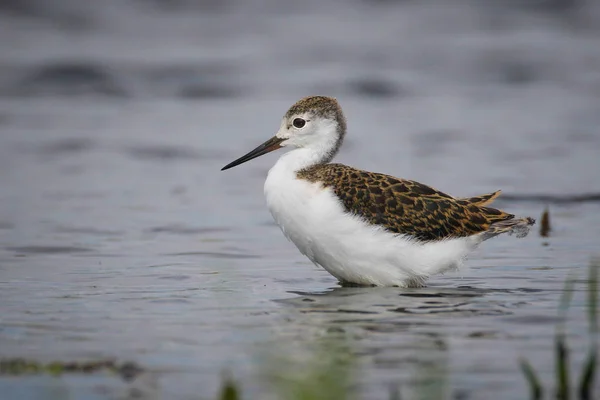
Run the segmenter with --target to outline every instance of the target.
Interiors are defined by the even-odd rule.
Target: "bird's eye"
[[[293,123],[294,127],[299,128],[301,128],[305,126],[306,122],[304,119],[300,118],[295,118],[293,121]]]

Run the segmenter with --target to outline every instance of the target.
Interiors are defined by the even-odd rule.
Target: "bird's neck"
[[[339,146],[337,143],[332,143],[328,145],[314,146],[296,148],[281,156],[277,163],[282,167],[291,172],[296,173],[300,171],[317,165],[329,163],[338,152]]]
[[[277,162],[275,167],[280,167],[290,172],[294,173],[318,164],[326,163],[322,154],[316,153],[310,149],[306,148],[296,148],[281,156]]]

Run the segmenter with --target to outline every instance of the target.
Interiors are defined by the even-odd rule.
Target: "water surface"
[[[410,2],[354,2],[347,9],[336,2],[317,2],[303,7],[279,2],[207,3],[202,7],[182,1],[168,10],[150,2],[109,2],[75,7],[65,0],[53,11],[39,5],[0,13],[0,33],[3,37],[0,86],[0,358],[24,357],[42,362],[113,358],[138,363],[147,371],[130,383],[106,374],[0,377],[0,388],[8,397],[101,399],[123,397],[209,399],[217,392],[223,370],[230,370],[251,397],[265,392],[259,376],[265,349],[293,350],[330,332],[348,337],[358,354],[361,392],[366,399],[383,399],[392,383],[411,392],[445,369],[452,398],[523,398],[528,390],[516,364],[520,356],[528,357],[547,381],[552,381],[552,344],[557,305],[567,274],[580,276],[569,321],[574,363],[578,371],[587,341],[583,279],[591,256],[598,253],[600,172],[600,42],[595,26],[553,11],[488,5],[477,8],[458,1],[447,7]],[[432,279],[425,289],[341,288],[329,274],[313,266],[284,238],[266,210],[261,190],[265,175],[276,156],[270,155],[223,173],[220,168],[273,135],[284,112],[298,97],[311,94],[337,95],[347,115],[350,130],[339,160],[362,168],[422,181],[460,197],[501,190],[507,195],[496,203],[513,213],[536,218],[549,206],[553,230],[547,239],[534,232],[526,238],[503,237],[487,242],[469,260],[465,270]]]

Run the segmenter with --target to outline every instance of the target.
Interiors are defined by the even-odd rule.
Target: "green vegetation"
[[[574,282],[572,278],[567,279],[560,303],[559,311],[560,321],[557,327],[555,337],[555,367],[556,371],[555,396],[556,400],[568,400],[572,399],[589,400],[593,399],[593,385],[596,375],[598,351],[597,337],[598,333],[598,278],[600,267],[600,259],[595,259],[590,263],[589,271],[587,297],[588,318],[590,339],[590,344],[587,358],[576,386],[572,381],[569,371],[569,351],[565,331],[566,316],[573,292]],[[535,400],[542,400],[547,392],[534,369],[527,360],[520,360],[521,368],[530,387],[530,399]]]
[[[222,385],[219,396],[218,395],[218,400],[241,400],[240,391],[236,382],[230,377],[226,377],[223,382]]]
[[[129,362],[118,364],[112,360],[105,360],[85,362],[61,362],[57,361],[45,364],[18,358],[12,359],[0,360],[0,375],[19,375],[38,374],[45,373],[57,376],[67,373],[80,373],[87,374],[105,371],[116,374],[126,381],[134,380],[144,370],[135,363]]]

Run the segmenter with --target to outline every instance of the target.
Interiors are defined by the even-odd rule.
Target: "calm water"
[[[252,398],[265,391],[258,377],[265,348],[301,355],[298,348],[331,331],[348,337],[358,354],[360,391],[366,399],[382,399],[391,384],[401,384],[408,394],[445,367],[449,397],[523,399],[528,390],[516,364],[519,356],[527,356],[547,380],[552,380],[552,345],[557,305],[566,275],[574,272],[579,278],[568,324],[577,372],[587,344],[584,279],[591,256],[600,253],[600,203],[569,201],[570,197],[600,192],[600,30],[596,30],[597,11],[560,13],[552,9],[506,8],[492,1],[483,9],[458,1],[446,6],[408,2],[315,2],[302,6],[277,2],[109,2],[92,5],[63,0],[50,7],[32,0],[22,7],[6,6],[0,17],[0,221],[0,358],[23,357],[43,362],[110,358],[136,362],[148,371],[130,383],[105,374],[63,376],[0,377],[0,391],[7,398],[56,398],[99,399],[135,397],[193,399],[214,397],[224,370],[230,370]],[[306,94],[337,95],[348,116],[350,133],[338,161],[421,181],[461,197],[503,189],[506,196],[496,204],[514,213],[538,218],[549,205],[553,229],[550,238],[541,238],[536,229],[526,238],[503,237],[485,243],[469,260],[466,270],[433,279],[425,290],[340,288],[334,278],[313,266],[279,233],[263,203],[262,184],[274,154],[224,173],[218,169],[273,135],[288,105]]]

